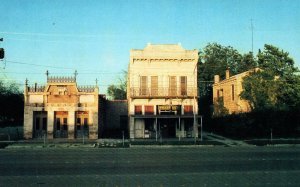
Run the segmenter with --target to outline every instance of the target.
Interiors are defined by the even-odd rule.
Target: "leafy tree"
[[[107,88],[107,93],[110,98],[114,100],[122,100],[126,99],[127,95],[126,96],[127,90],[127,72],[125,71],[123,71],[123,73],[122,77],[119,77],[118,80],[119,84],[117,85],[109,85],[108,90]]]
[[[262,53],[260,50],[257,56],[258,60],[258,64],[260,68],[275,76],[278,76],[282,78],[293,75],[297,70],[297,69],[294,65],[294,60],[290,57],[288,52],[285,52],[276,47],[271,45],[265,44],[264,46],[264,50]]]
[[[231,74],[237,74],[256,67],[256,62],[254,58],[252,53],[248,53],[243,55],[238,52],[237,50],[230,46],[223,46],[217,43],[209,43],[203,50],[199,52],[198,71],[198,87],[200,99],[199,100],[199,109],[200,113],[206,115],[210,115],[208,111],[211,111],[212,99],[212,87],[214,79],[214,75],[220,75],[220,78],[223,79],[225,78],[225,69],[229,68]]]
[[[254,72],[249,75],[249,76],[245,77],[242,84],[244,89],[241,94],[241,98],[246,100],[249,101],[250,106],[252,110],[255,109],[264,109],[271,108],[275,107],[276,101],[276,97],[275,95],[277,88],[276,80],[271,76],[265,73],[265,72],[260,71],[258,72]]]
[[[224,106],[223,98],[219,98],[214,104],[214,117],[218,117],[225,116],[229,114],[229,110]]]
[[[298,68],[294,67],[294,62],[287,52],[285,52],[276,47],[266,44],[264,47],[264,51],[259,51],[257,57],[259,66],[262,71],[256,72],[244,78],[243,85],[244,90],[241,94],[241,98],[248,100],[252,108],[256,110],[263,110],[273,108],[286,108],[292,107],[299,106],[300,100],[300,80],[299,76],[294,75]]]
[[[282,109],[289,108],[293,108],[300,107],[300,76],[298,75],[292,75],[287,77],[279,79],[278,82],[277,88],[278,88],[276,92],[277,94],[277,107],[284,108]]]
[[[0,122],[1,126],[6,126],[12,124],[22,125],[24,105],[23,99],[23,95],[20,91],[17,84],[13,83],[6,83],[2,81],[0,81]]]
[[[244,54],[242,58],[242,63],[239,64],[238,69],[238,73],[240,73],[253,69],[257,67],[257,61],[255,60],[252,52],[250,52],[245,54]]]
[[[200,96],[204,95],[211,94],[212,83],[214,79],[214,75],[220,75],[220,78],[223,79],[225,78],[225,70],[228,69],[230,70],[230,73],[234,75],[248,70],[253,68],[257,66],[257,64],[251,52],[243,55],[238,52],[237,50],[230,46],[223,46],[219,44],[215,43],[209,43],[203,50],[199,52],[198,73],[199,86]]]

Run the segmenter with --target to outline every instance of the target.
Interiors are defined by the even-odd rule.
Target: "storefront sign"
[[[179,107],[177,105],[173,106],[169,105],[159,105],[158,108],[158,110],[163,111],[177,111],[177,107]]]

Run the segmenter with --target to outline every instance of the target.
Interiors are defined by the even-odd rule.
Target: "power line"
[[[7,60],[7,62],[18,64],[31,65],[32,66],[45,67],[49,68],[64,69],[75,70],[75,68],[62,67],[56,66],[41,65],[39,64],[27,63],[23,62],[11,61]]]
[[[85,34],[65,34],[49,33],[33,33],[17,32],[0,32],[0,34],[7,34],[18,35],[35,36],[50,36],[55,37],[53,36],[60,37],[77,37],[90,38],[103,37],[103,35],[99,35]]]
[[[110,75],[123,74],[123,72],[79,72],[79,75],[90,75],[94,74],[95,75],[99,75],[103,74]],[[10,74],[14,74],[21,75],[25,74],[26,75],[41,75],[45,73],[31,72],[6,72],[4,73]],[[50,72],[52,76],[53,75],[70,75],[70,73],[64,73],[54,72]]]

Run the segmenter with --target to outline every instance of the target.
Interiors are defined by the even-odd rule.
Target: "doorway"
[[[166,119],[161,119],[158,121],[159,131],[162,137],[165,138],[176,138],[176,132],[177,120],[174,118],[164,118]]]
[[[75,130],[76,138],[88,138],[89,136],[89,125],[88,120],[89,120],[88,116],[88,112],[86,111],[77,111],[76,114],[76,126]]]
[[[47,133],[47,112],[43,111],[34,111],[33,116],[33,138],[43,138]]]
[[[54,117],[54,138],[68,138],[68,112],[66,111],[56,111]]]

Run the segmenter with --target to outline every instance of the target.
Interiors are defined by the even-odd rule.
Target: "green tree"
[[[212,110],[211,111],[212,99],[212,87],[214,79],[214,75],[220,75],[220,78],[223,79],[225,78],[225,70],[229,68],[231,74],[234,75],[256,67],[256,62],[251,52],[243,55],[238,52],[237,50],[230,46],[223,46],[217,43],[209,43],[203,50],[199,52],[198,71],[198,83],[199,97],[200,95],[199,102],[199,109],[200,113],[206,115],[210,115]]]
[[[273,79],[275,77],[271,76],[263,71],[258,71],[260,72],[254,72],[252,73],[248,76],[243,79],[243,83],[242,84],[244,89],[240,95],[242,99],[244,99],[248,101],[252,110],[255,109],[265,109],[274,108],[276,104],[276,99],[277,81]]]
[[[110,98],[114,100],[123,100],[127,98],[127,73],[128,72],[124,71],[121,73],[123,74],[122,76],[118,78],[118,83],[117,85],[113,85],[113,84],[108,86],[107,93]]]
[[[241,62],[238,66],[238,73],[240,73],[253,69],[257,67],[257,62],[254,57],[252,52],[250,52],[245,54],[244,54],[242,58],[242,64]]]
[[[300,107],[300,76],[298,75],[289,75],[291,76],[287,76],[284,78],[279,78],[277,88],[278,88],[276,94],[277,92],[277,107],[280,108],[286,109],[287,108],[293,108]]]
[[[278,48],[271,45],[266,44],[264,47],[264,51],[259,51],[257,57],[258,64],[261,70],[260,72],[255,72],[244,78],[243,85],[244,90],[241,94],[241,98],[248,100],[252,108],[256,110],[263,110],[273,108],[278,108],[276,109],[285,108],[299,106],[300,98],[300,82],[299,75],[294,74],[299,70],[294,66],[294,61],[290,56],[289,58],[289,53],[283,51]]]
[[[214,104],[214,117],[218,117],[225,116],[229,114],[229,110],[224,106],[223,98],[219,98]]]
[[[2,81],[0,81],[0,122],[1,126],[5,126],[13,124],[22,125],[23,115],[24,108],[23,95],[20,91],[18,85],[15,83],[6,83]]]
[[[198,71],[199,88],[200,96],[205,95],[211,94],[212,83],[214,79],[214,75],[220,75],[220,78],[223,79],[225,78],[225,69],[229,69],[231,74],[234,75],[248,70],[256,67],[257,63],[254,58],[252,53],[250,52],[244,55],[240,54],[237,50],[230,46],[223,46],[217,43],[209,43],[203,50],[199,52]]]
[[[264,50],[262,53],[260,50],[257,56],[258,62],[259,67],[265,71],[268,71],[269,74],[283,78],[293,75],[297,70],[297,69],[294,65],[294,60],[290,57],[288,52],[285,52],[274,46],[267,44],[264,45]]]

